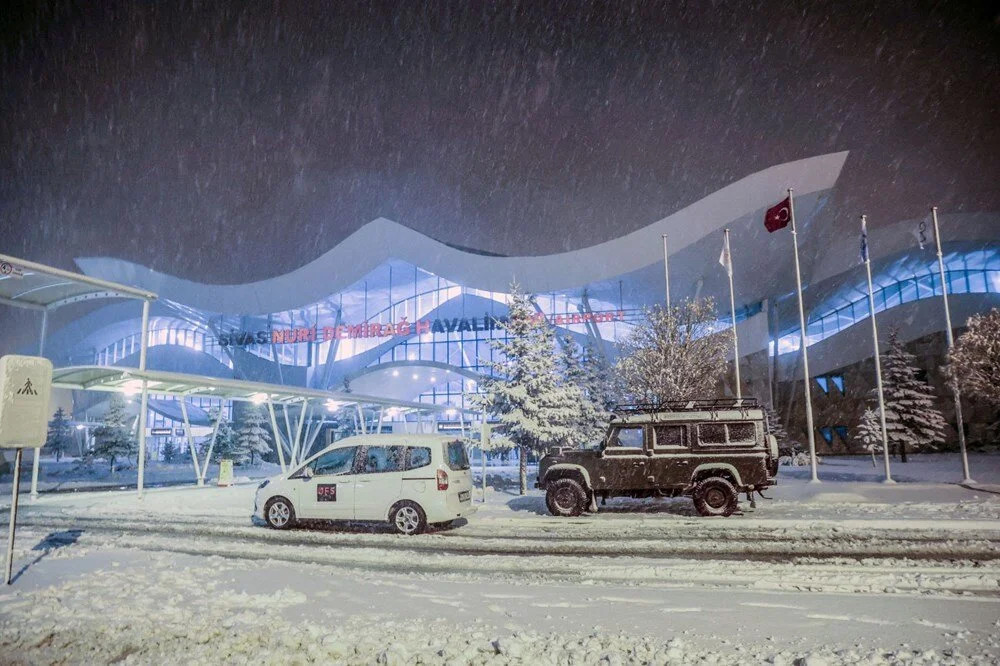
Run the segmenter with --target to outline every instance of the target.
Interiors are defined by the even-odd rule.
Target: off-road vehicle
[[[777,440],[768,434],[765,413],[755,399],[721,399],[662,403],[654,405],[630,405],[616,407],[600,447],[589,449],[556,449],[539,461],[537,487],[546,491],[546,502],[550,513],[559,516],[577,516],[586,511],[597,512],[597,499],[622,496],[637,498],[691,496],[697,511],[704,516],[730,516],[738,507],[739,494],[745,493],[752,502],[753,494],[775,484],[778,464]]]

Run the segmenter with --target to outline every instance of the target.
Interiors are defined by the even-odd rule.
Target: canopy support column
[[[377,423],[376,434],[381,434],[384,416],[385,409],[384,405],[380,407],[378,420]]]
[[[33,502],[38,496],[38,477],[39,473],[41,448],[35,448],[33,451],[33,456],[32,475],[30,493],[30,498]],[[43,310],[40,333],[38,356],[44,356],[45,339],[47,331],[48,313],[47,309]]]
[[[309,404],[308,400],[304,400],[300,405],[300,414],[296,428],[292,451],[291,454],[291,464],[294,465],[301,459],[300,457],[302,441],[301,438],[303,425]]]
[[[197,486],[204,486],[204,481],[200,471],[201,469],[197,456],[186,405],[186,396],[180,396],[180,405],[185,427],[186,439],[187,439],[196,477]]]
[[[367,427],[365,421],[364,413],[360,404],[361,403],[356,403],[356,407],[360,422],[361,434],[367,434]]]
[[[278,428],[272,401],[268,399],[267,404],[276,448],[278,453],[279,461],[283,474],[287,473],[284,455],[278,429]]]
[[[205,457],[201,474],[202,484],[207,476],[207,469],[211,459],[219,428],[223,417],[222,408],[220,405],[219,415],[214,425],[208,449]]]
[[[139,444],[137,490],[137,495],[140,500],[143,494],[146,446],[146,429],[148,405],[148,383],[144,378],[141,388],[141,401],[139,419]],[[150,300],[143,300],[139,365],[139,371],[145,371],[147,358]]]

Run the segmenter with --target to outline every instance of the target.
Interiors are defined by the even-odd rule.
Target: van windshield
[[[454,441],[446,444],[446,455],[448,467],[453,470],[468,470],[470,465],[464,443],[460,441]]]

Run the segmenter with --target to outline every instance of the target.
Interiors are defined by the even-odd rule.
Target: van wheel
[[[720,477],[709,477],[699,482],[694,490],[693,497],[695,508],[701,516],[721,516],[726,517],[735,512],[738,507],[738,495],[736,489],[727,479]]]
[[[572,517],[581,515],[587,504],[587,494],[580,483],[573,479],[563,478],[549,484],[546,494],[546,504],[551,514],[555,516]]]
[[[265,506],[264,513],[265,519],[268,525],[274,529],[287,529],[296,523],[295,514],[294,509],[290,502],[283,497],[275,497],[268,501]]]
[[[408,535],[419,534],[425,531],[427,526],[426,516],[420,506],[413,502],[405,501],[394,506],[390,513],[390,521],[394,528],[401,534]]]

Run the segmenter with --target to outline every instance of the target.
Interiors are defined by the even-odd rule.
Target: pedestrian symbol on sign
[[[35,396],[38,395],[31,382],[30,378],[27,378],[25,384],[21,389],[17,391],[17,395],[31,395]]]

